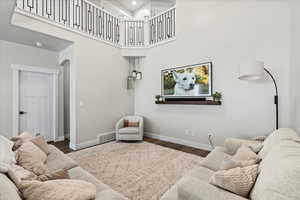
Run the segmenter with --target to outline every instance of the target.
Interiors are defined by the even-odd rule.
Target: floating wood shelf
[[[217,101],[208,100],[204,101],[157,101],[154,103],[159,104],[171,104],[176,105],[174,104],[190,105],[222,105],[222,102],[221,101]]]

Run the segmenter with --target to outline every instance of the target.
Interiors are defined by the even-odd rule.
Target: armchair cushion
[[[118,133],[121,134],[138,134],[139,133],[139,129],[135,127],[125,127],[127,128],[122,128],[118,130]]]
[[[134,121],[124,120],[124,128],[129,127],[139,127],[139,121]]]

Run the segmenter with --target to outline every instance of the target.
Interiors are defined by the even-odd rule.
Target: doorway
[[[58,76],[59,70],[48,68],[25,66],[17,65],[13,65],[13,103],[13,131],[15,136],[23,132],[27,131],[34,134],[41,134],[48,141],[57,141],[58,123]]]

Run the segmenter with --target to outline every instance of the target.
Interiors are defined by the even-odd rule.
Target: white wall
[[[249,59],[256,59],[265,61],[267,66],[272,72],[278,81],[280,96],[280,127],[290,126],[290,117],[289,113],[290,103],[288,99],[290,92],[289,88],[290,72],[290,17],[288,1],[256,1],[250,0],[242,1],[217,1],[177,0],[177,41],[151,49],[142,64],[143,80],[136,86],[135,105],[135,113],[146,117],[146,132],[196,143],[208,143],[207,138],[208,134],[213,134],[216,143],[221,144],[226,137],[234,136],[241,137],[250,137],[268,133],[275,128],[275,106],[273,102],[274,86],[270,80],[264,81],[258,83],[246,82],[238,80],[239,63]],[[214,91],[219,91],[223,93],[223,106],[154,105],[154,96],[160,93],[160,70],[168,68],[198,63],[213,61],[213,77]],[[196,136],[185,135],[186,129],[190,131]]]
[[[58,66],[58,53],[53,51],[44,50],[42,49],[29,46],[22,45],[10,42],[0,40],[0,97],[1,101],[0,108],[0,133],[8,137],[12,137],[12,96],[13,98],[12,91],[13,85],[12,79],[13,78],[11,64],[19,64],[32,66],[49,67],[53,67]]]
[[[297,0],[291,0],[291,17],[292,21],[291,25],[292,35],[291,33],[292,38],[291,39],[292,49],[291,54],[292,68],[291,75],[292,73],[291,82],[291,105],[291,114],[293,122],[293,128],[295,128],[299,133],[300,129],[300,87],[299,89],[300,81],[298,76],[300,73],[300,37],[299,39],[300,33],[300,11],[299,13],[300,7],[300,2]]]
[[[70,117],[77,116],[71,121],[75,121],[75,127],[76,131],[75,138],[72,137],[73,134],[71,130],[71,141],[77,142],[72,146],[77,146],[93,145],[96,141],[97,135],[104,133],[113,131],[115,124],[120,117],[127,114],[132,114],[134,110],[133,100],[134,96],[129,93],[126,88],[126,79],[128,75],[128,69],[129,65],[125,58],[122,57],[120,49],[66,30],[16,13],[13,18],[13,24],[36,31],[74,42],[72,56],[70,72],[71,74],[71,94],[74,86],[76,98],[74,99],[75,105],[71,107],[71,112],[76,112]]]

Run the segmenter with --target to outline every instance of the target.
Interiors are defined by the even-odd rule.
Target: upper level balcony
[[[109,44],[119,48],[128,49],[144,49],[167,42],[175,40],[176,36],[176,8],[173,7],[155,16],[146,18],[142,20],[131,19],[127,17],[115,16],[99,6],[86,0],[17,0],[15,12],[38,19],[50,24],[64,28],[77,33]]]

